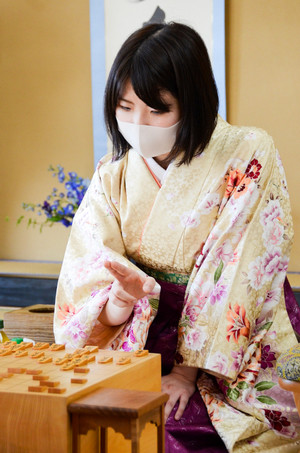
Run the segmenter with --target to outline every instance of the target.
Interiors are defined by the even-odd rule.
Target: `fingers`
[[[177,410],[175,416],[174,415],[175,420],[179,420],[183,414],[188,402],[189,398],[186,394],[182,394],[179,400],[179,405]]]
[[[155,286],[155,279],[151,277],[143,277],[136,271],[125,266],[121,264],[116,261],[107,261],[104,263],[104,267],[122,284],[125,278],[129,277],[135,280],[135,284],[141,285],[141,290],[145,293],[144,295],[148,294],[148,293],[152,292]],[[140,296],[143,297],[143,295]]]
[[[167,375],[162,377],[162,392],[166,393],[170,396],[165,406],[165,412],[164,410],[165,416],[165,421],[167,420],[174,407],[176,403],[180,397],[180,393],[175,389],[170,375]]]
[[[162,391],[169,395],[169,399],[165,407],[165,422],[170,415],[176,403],[178,402],[178,407],[176,410],[174,417],[175,420],[179,420],[182,416],[190,398],[195,391],[195,387],[194,383],[188,380],[185,375],[180,375],[173,371],[170,374],[162,377]]]
[[[183,414],[189,400],[189,397],[185,394],[175,394],[177,393],[169,395],[170,397],[168,401],[165,406],[165,421],[167,420],[177,402],[179,402],[177,410],[174,416],[175,420],[179,421]]]
[[[151,277],[146,277],[146,279],[143,285],[143,291],[147,294],[153,291],[154,288],[156,283],[155,279]]]
[[[120,294],[120,299],[123,300],[129,301],[127,295],[133,296],[132,297],[131,301],[140,299],[144,297],[148,294],[152,292],[156,284],[155,280],[151,277],[140,275],[136,270],[128,268],[119,263],[115,261],[106,261],[104,264],[105,268],[115,277],[114,286],[116,290],[116,282],[120,283],[119,284],[120,290],[122,289],[124,292]],[[114,294],[119,297],[117,293]]]
[[[169,399],[165,406],[164,415],[165,413],[165,422],[166,422],[173,408],[176,403],[176,401],[174,402]]]
[[[109,298],[115,305],[122,306],[132,305],[135,302],[137,302],[136,298],[125,291],[118,281],[116,280],[113,284]]]
[[[105,261],[104,266],[115,278],[116,279],[121,283],[125,281],[130,278],[135,278],[139,279],[139,275],[136,271],[125,266],[121,264],[116,261]]]
[[[125,277],[131,274],[131,269],[128,268],[120,263],[116,261],[105,261],[104,266],[107,269],[112,273],[112,275],[116,277],[117,279],[117,275],[120,277]]]

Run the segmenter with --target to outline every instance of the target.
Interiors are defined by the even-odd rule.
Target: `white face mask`
[[[146,158],[159,156],[170,152],[174,145],[179,122],[169,127],[159,127],[144,125],[139,125],[132,123],[119,121],[116,117],[119,130],[126,140],[137,153]]]

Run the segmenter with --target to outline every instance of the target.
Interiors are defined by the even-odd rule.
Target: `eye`
[[[151,113],[157,115],[161,115],[165,113],[167,113],[159,110],[152,110]]]
[[[131,110],[130,107],[129,107],[122,105],[117,106],[124,111],[130,111]]]

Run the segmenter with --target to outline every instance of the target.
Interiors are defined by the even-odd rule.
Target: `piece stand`
[[[160,392],[137,391],[133,390],[102,388],[68,405],[68,410],[71,415],[72,433],[72,453],[80,453],[80,434],[86,434],[90,430],[97,430],[100,426],[101,440],[100,438],[101,453],[108,453],[107,438],[107,428],[110,427],[119,432],[127,439],[131,439],[131,453],[140,453],[140,447],[139,442],[141,433],[147,422],[154,423],[157,427],[157,453],[164,453],[164,404],[168,399],[168,395]]]

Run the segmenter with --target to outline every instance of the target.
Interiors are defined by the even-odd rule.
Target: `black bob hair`
[[[129,80],[137,96],[151,108],[162,111],[168,111],[168,106],[163,102],[161,95],[163,91],[168,91],[178,100],[180,112],[180,120],[175,143],[165,162],[168,163],[183,152],[179,165],[190,162],[195,155],[200,155],[210,140],[211,136],[216,125],[219,105],[217,90],[207,50],[203,41],[196,31],[186,25],[172,22],[165,24],[150,24],[139,29],[129,36],[120,49],[113,63],[106,86],[104,101],[104,112],[107,131],[113,143],[113,157],[117,160],[123,157],[131,147],[119,131],[115,115],[116,109],[126,84]]]

